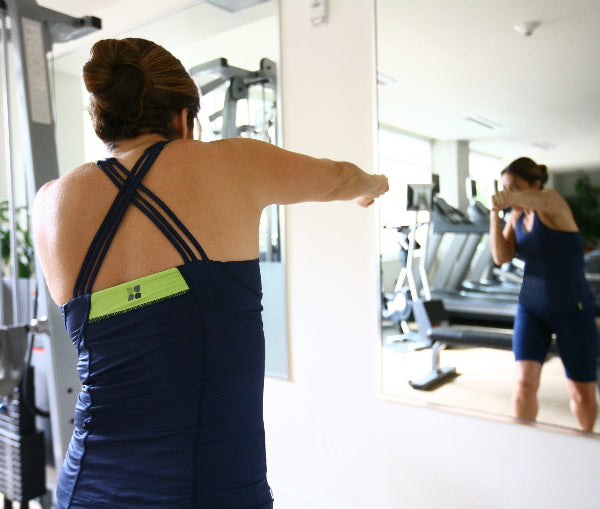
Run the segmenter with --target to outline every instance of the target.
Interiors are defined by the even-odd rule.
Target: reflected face
[[[530,183],[526,180],[520,176],[514,175],[508,173],[504,173],[501,177],[502,185],[504,190],[513,191],[522,191],[530,189],[535,189],[539,188],[538,182]]]

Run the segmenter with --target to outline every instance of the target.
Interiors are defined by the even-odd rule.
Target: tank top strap
[[[162,200],[141,182],[133,195],[131,202],[153,222],[168,239],[186,262],[197,259],[193,246],[202,259],[208,259],[207,255],[196,239],[180,220]],[[125,184],[127,177],[131,172],[115,159],[97,162],[99,166],[117,187],[121,188]]]
[[[168,141],[161,141],[148,148],[135,164],[131,171],[127,170],[115,158],[109,158],[96,163],[119,189],[116,197],[88,249],[74,288],[74,297],[90,292],[105,257],[128,207],[132,203],[138,207],[161,231],[174,246],[182,257],[184,263],[198,258],[187,242],[191,243],[203,259],[208,259],[203,249],[185,226],[165,204],[142,184],[142,180]],[[188,242],[184,240],[182,235],[188,238]]]

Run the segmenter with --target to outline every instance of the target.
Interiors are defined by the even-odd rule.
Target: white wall
[[[55,91],[55,107],[57,142],[57,151],[59,171],[61,175],[86,161],[83,138],[84,127],[84,118],[89,124],[89,119],[86,115],[82,97],[82,83],[80,77],[56,71],[52,75]]]
[[[374,210],[363,210],[351,203],[309,204],[287,207],[287,235],[289,327],[293,380],[267,379],[265,390],[265,422],[267,433],[269,479],[275,493],[277,509],[367,509],[448,507],[465,509],[548,508],[591,508],[600,506],[600,488],[595,471],[600,448],[599,440],[508,423],[490,421],[419,407],[386,402],[379,395],[380,384],[376,232]],[[309,1],[281,1],[282,52],[283,134],[286,148],[315,155],[349,159],[370,170],[374,159],[375,83],[374,0],[331,0],[329,25],[312,29],[308,19]]]

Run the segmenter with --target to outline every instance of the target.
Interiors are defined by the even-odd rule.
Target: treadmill
[[[464,284],[470,271],[482,237],[489,232],[489,220],[480,212],[481,220],[473,221],[464,213],[448,204],[444,199],[438,195],[434,197],[431,227],[430,249],[427,254],[426,269],[430,279],[432,298],[442,300],[445,308],[452,320],[456,320],[502,326],[511,325],[515,315],[518,299],[518,291],[513,284],[496,285],[493,291],[474,285]]]

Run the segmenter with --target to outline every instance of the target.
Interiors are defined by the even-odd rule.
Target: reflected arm
[[[499,266],[512,260],[516,253],[516,239],[514,231],[514,226],[512,216],[508,219],[503,230],[501,222],[497,211],[492,211],[490,218],[490,239],[492,255],[495,264]]]
[[[492,198],[493,209],[497,211],[510,207],[517,207],[523,209],[534,210],[538,212],[550,212],[557,209],[555,208],[560,205],[565,201],[556,191],[549,189],[540,190],[528,189],[529,190],[517,191],[503,190],[495,193]]]

